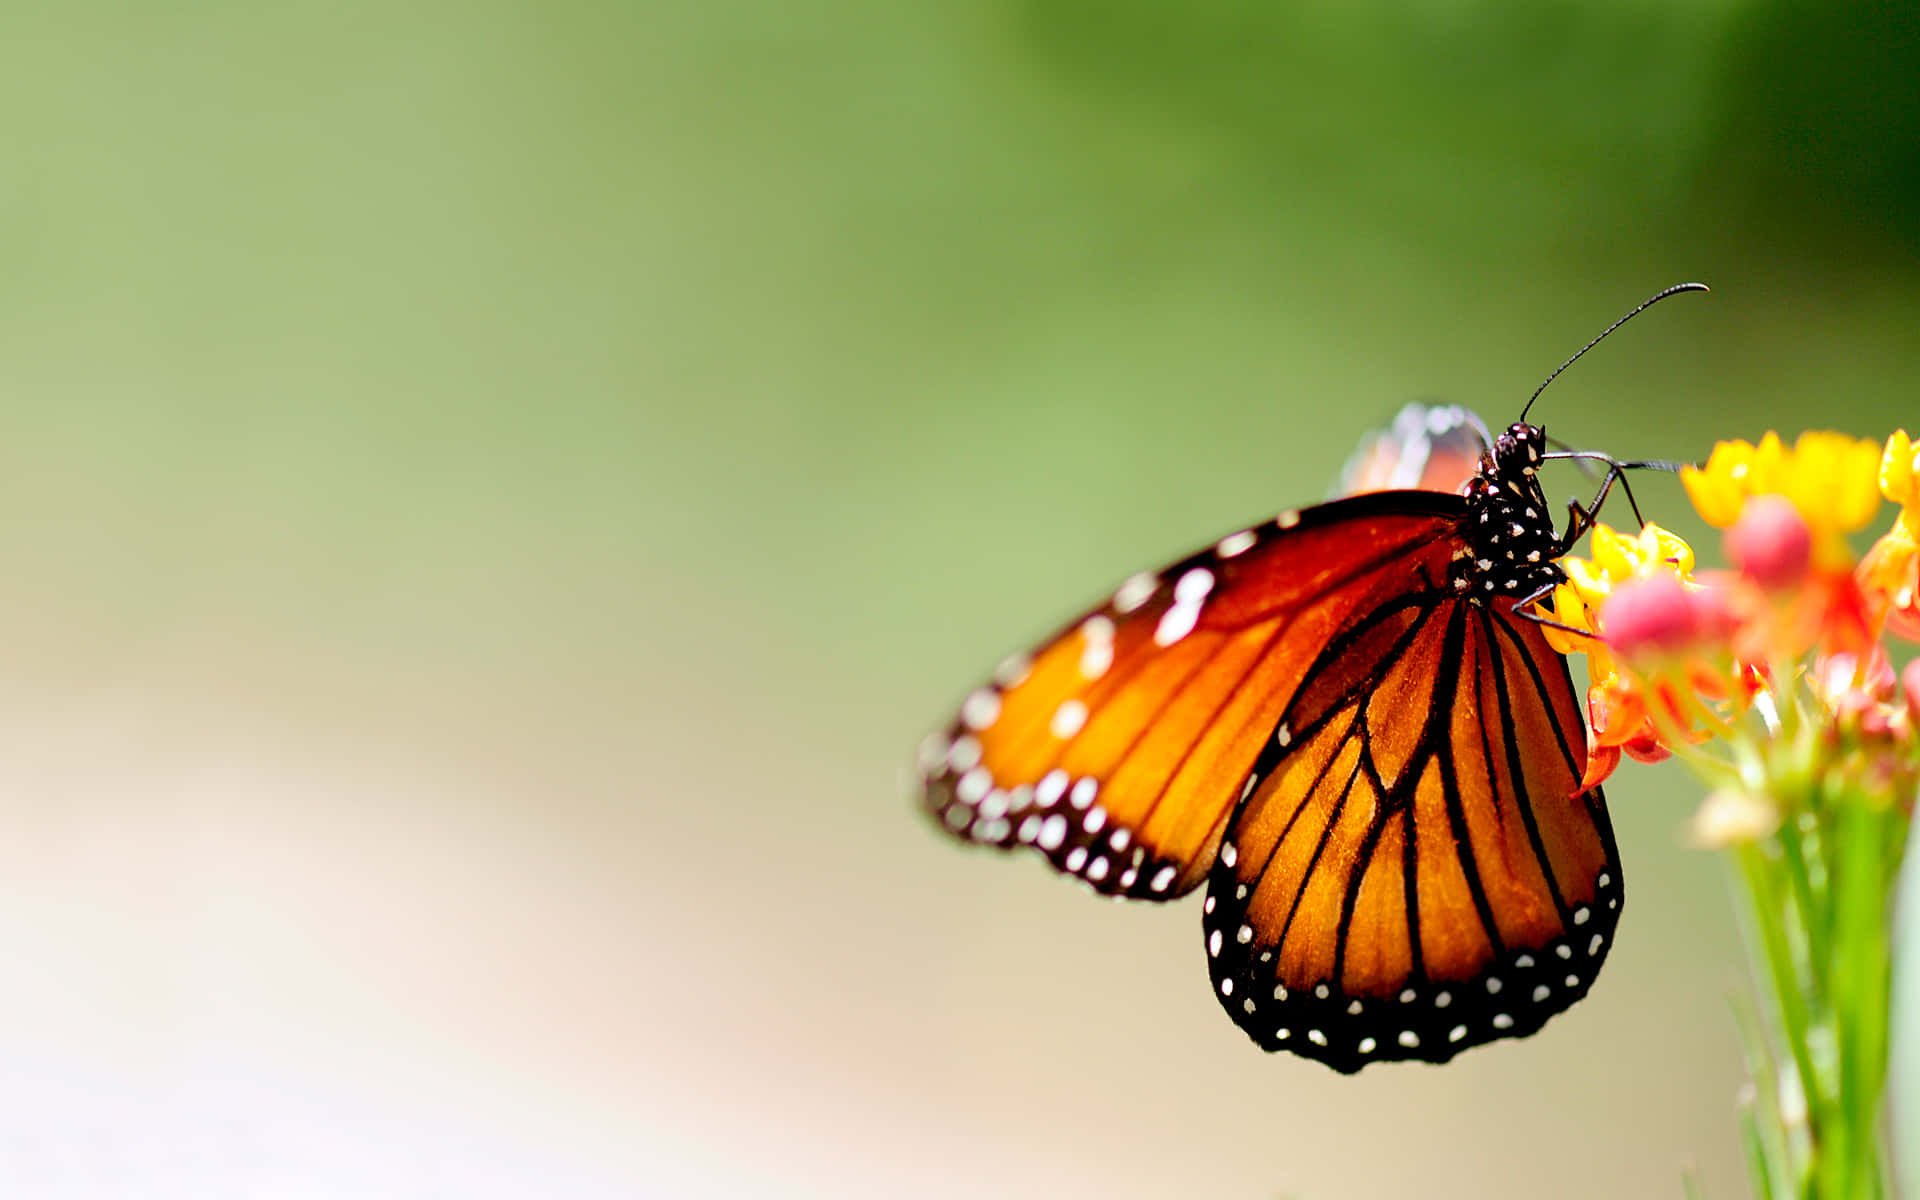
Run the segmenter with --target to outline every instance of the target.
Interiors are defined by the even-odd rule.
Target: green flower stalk
[[[1806,433],[1790,449],[1771,433],[1758,444],[1722,442],[1704,467],[1682,473],[1689,495],[1706,521],[1725,530],[1729,570],[1695,573],[1692,550],[1653,525],[1633,537],[1597,528],[1591,560],[1567,560],[1569,581],[1553,597],[1553,618],[1577,632],[1555,633],[1564,650],[1590,656],[1591,784],[1605,777],[1625,754],[1649,761],[1673,755],[1688,764],[1708,790],[1692,826],[1698,841],[1723,853],[1738,901],[1755,982],[1754,1000],[1737,1005],[1751,1083],[1742,1096],[1743,1137],[1755,1192],[1772,1200],[1858,1200],[1887,1196],[1893,1184],[1883,1119],[1892,1033],[1894,903],[1920,771],[1920,662],[1896,677],[1888,644],[1920,637],[1920,475],[1913,445],[1902,431],[1882,446],[1828,433]],[[1901,505],[1900,518],[1858,562],[1846,538],[1869,525],[1883,497]]]

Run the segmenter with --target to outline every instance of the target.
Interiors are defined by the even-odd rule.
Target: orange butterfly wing
[[[966,700],[952,726],[923,743],[920,758],[924,803],[951,834],[1002,849],[1029,846],[1102,893],[1161,901],[1185,893],[1205,878],[1248,776],[1310,665],[1337,632],[1365,612],[1445,575],[1465,501],[1453,495],[1400,493],[1332,502],[1233,535],[1160,573],[1129,578],[1108,601],[1041,646],[1030,659],[1012,660]]]
[[[1376,1060],[1416,1058],[1437,1062],[1491,1038],[1524,1036],[1585,995],[1611,944],[1620,902],[1621,873],[1603,798],[1597,789],[1577,797],[1587,755],[1580,707],[1564,661],[1505,598],[1486,608],[1434,591],[1366,616],[1338,636],[1314,664],[1283,718],[1289,744],[1261,756],[1212,871],[1203,921],[1215,994],[1236,1022],[1267,1050],[1286,1048],[1349,1072]]]

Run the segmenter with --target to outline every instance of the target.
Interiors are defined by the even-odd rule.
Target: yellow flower
[[[1882,615],[1888,629],[1909,640],[1920,640],[1920,453],[1904,430],[1898,430],[1887,439],[1878,476],[1880,494],[1902,506],[1893,526],[1867,551],[1856,572],[1861,588]]]
[[[1583,637],[1547,626],[1542,629],[1550,644],[1565,654],[1580,652],[1588,654],[1590,674],[1597,681],[1617,674],[1617,667],[1598,638],[1594,616],[1616,583],[1648,570],[1667,569],[1688,582],[1695,563],[1694,553],[1684,540],[1657,525],[1647,524],[1637,536],[1621,533],[1602,523],[1596,523],[1591,534],[1592,559],[1568,557],[1560,561],[1569,579],[1557,587],[1553,596],[1553,619],[1597,637]]]
[[[1736,440],[1717,444],[1704,467],[1682,469],[1682,483],[1699,514],[1711,525],[1728,529],[1738,520],[1748,498],[1774,493],[1786,497],[1802,515],[1814,537],[1816,562],[1828,570],[1843,570],[1853,562],[1844,535],[1862,528],[1873,518],[1885,487],[1882,448],[1870,441],[1831,432],[1811,431],[1801,434],[1789,451],[1774,432],[1766,434],[1758,445]],[[1912,455],[1909,448],[1903,476],[1906,487],[1914,488]]]
[[[1878,481],[1881,494],[1888,500],[1910,509],[1920,503],[1920,450],[1915,447],[1904,429],[1895,431],[1887,440],[1881,461]]]

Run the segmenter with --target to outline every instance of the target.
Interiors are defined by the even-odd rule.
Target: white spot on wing
[[[1113,644],[1109,641],[1093,641],[1089,640],[1083,649],[1079,663],[1079,669],[1083,677],[1090,681],[1101,679],[1113,663],[1114,655]]]
[[[1229,559],[1238,556],[1254,546],[1257,541],[1257,535],[1251,530],[1244,530],[1222,539],[1216,546],[1216,554],[1223,559]]]
[[[1204,567],[1194,567],[1183,574],[1176,584],[1174,591],[1176,605],[1198,605],[1209,595],[1215,585],[1215,577],[1212,571]]]
[[[1152,574],[1142,573],[1133,576],[1123,582],[1115,593],[1112,601],[1114,609],[1121,613],[1129,613],[1139,608],[1151,598],[1158,586],[1156,578]]]
[[[1043,849],[1049,851],[1056,850],[1064,842],[1067,832],[1067,822],[1063,816],[1056,814],[1045,818],[1038,835],[1037,844]]]
[[[992,689],[982,688],[972,693],[962,706],[961,718],[968,728],[978,731],[988,729],[997,719],[1001,710],[1001,699],[999,694]]]
[[[955,740],[948,753],[947,760],[949,768],[957,773],[969,770],[980,762],[982,754],[982,746],[978,739],[968,736],[963,736]]]
[[[1065,792],[1070,778],[1065,769],[1055,768],[1042,777],[1035,790],[1035,797],[1042,805],[1050,806],[1057,802]]]
[[[1163,614],[1154,632],[1154,640],[1157,645],[1168,646],[1178,642],[1192,632],[1196,625],[1201,611],[1199,604],[1177,603]]]
[[[1050,723],[1050,730],[1056,738],[1065,739],[1073,737],[1083,727],[1088,715],[1086,705],[1076,698],[1063,701],[1056,711]]]
[[[987,793],[992,781],[991,774],[983,767],[976,766],[963,775],[956,789],[957,796],[963,803],[976,806]]]

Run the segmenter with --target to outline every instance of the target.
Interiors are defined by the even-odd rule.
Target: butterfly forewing
[[[1507,598],[1482,607],[1454,597],[1434,597],[1411,638],[1342,637],[1348,655],[1319,661],[1282,719],[1302,727],[1287,749],[1263,757],[1211,873],[1203,923],[1216,996],[1255,1041],[1269,1049],[1291,1049],[1348,1072],[1376,1060],[1415,1058],[1438,1061],[1491,1038],[1526,1035],[1585,994],[1607,951],[1618,914],[1620,869],[1599,791],[1575,796],[1586,762],[1577,701],[1563,661],[1548,650],[1535,625],[1512,615]],[[1329,671],[1366,680],[1364,688],[1323,686],[1317,675]]]
[[[1304,673],[1336,632],[1444,567],[1465,503],[1456,497],[1404,493],[1324,504],[1235,534],[1159,573],[1130,578],[1103,604],[1024,658],[1012,660],[964,702],[957,720],[921,748],[924,801],[949,831],[967,840],[1001,847],[1032,846],[1062,870],[1106,893],[1158,900],[1182,894],[1204,879],[1235,803]]]

